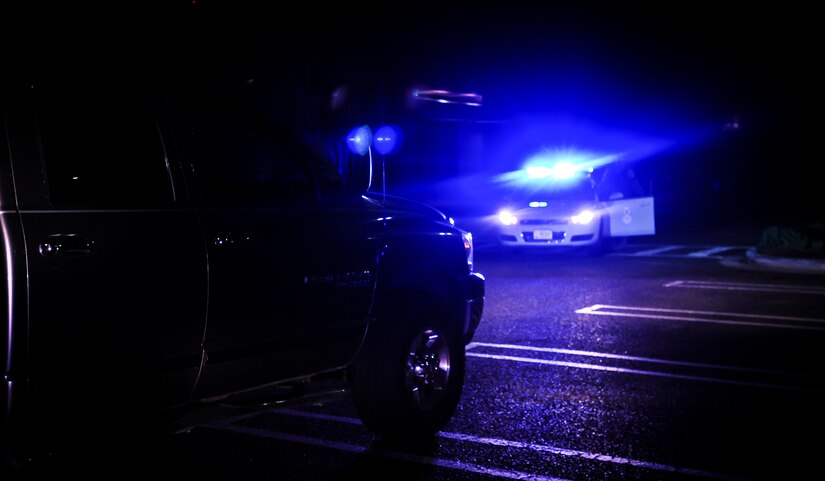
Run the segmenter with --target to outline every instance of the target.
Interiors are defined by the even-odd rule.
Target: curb
[[[825,274],[825,259],[815,259],[795,258],[781,257],[758,254],[755,247],[747,249],[746,256],[749,263],[756,265],[773,269],[808,273]]]

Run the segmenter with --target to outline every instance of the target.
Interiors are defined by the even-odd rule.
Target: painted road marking
[[[787,293],[810,294],[825,295],[825,287],[793,285],[773,284],[747,283],[718,282],[710,281],[701,281],[677,280],[664,284],[664,287],[694,288],[705,289],[730,290],[764,292]]]
[[[662,254],[669,251],[674,250],[681,249],[689,246],[675,245],[670,245],[651,249],[645,250],[632,253],[616,253],[621,255],[642,256],[649,256]]]
[[[742,372],[773,375],[820,378],[825,379],[825,376],[811,374],[759,369],[725,365],[701,363],[634,356],[588,351],[553,348],[507,344],[472,342],[465,347],[467,351],[480,347],[486,347],[547,353],[551,353],[607,359],[686,367]]]
[[[719,247],[706,248],[698,251],[692,252],[687,254],[688,257],[716,257],[713,255],[719,253],[734,249],[747,249],[744,247],[736,247],[723,246]]]
[[[751,246],[707,246],[685,245],[666,245],[643,250],[633,251],[628,251],[618,250],[610,252],[608,255],[615,256],[640,257],[658,257],[681,258],[696,258],[719,259],[741,258]],[[737,254],[721,255],[717,255],[728,251],[733,252],[740,252]],[[691,250],[691,252],[678,252],[676,251]]]
[[[544,476],[520,471],[504,470],[476,464],[399,452],[385,449],[379,449],[298,435],[222,423],[211,423],[205,427],[249,435],[357,453],[374,455],[398,460],[435,466],[510,479],[544,481],[568,481],[562,478]],[[439,432],[438,437],[490,446],[514,448],[569,457],[573,457],[624,466],[628,465],[647,470],[697,476],[730,481],[747,481],[746,478],[736,477],[720,473],[597,453],[589,452],[533,443],[514,441],[499,438],[483,437],[457,433]],[[288,409],[272,411],[272,414],[281,414],[361,426],[361,421],[356,418],[343,417]]]
[[[688,375],[618,367],[597,365],[583,363],[551,360],[502,355],[474,353],[467,353],[467,357],[474,357],[528,363],[559,366],[572,368],[621,373],[642,375],[656,377],[734,385],[750,387],[819,393],[825,392],[823,389],[814,389],[766,383],[762,383],[693,375]]]
[[[813,325],[825,323],[825,319],[784,316],[777,316],[723,312],[674,309],[627,306],[617,306],[598,304],[576,310],[577,314],[641,318],[717,324],[804,330],[825,331],[825,327]],[[784,322],[769,322],[771,321],[782,321],[803,323],[807,324],[791,324]],[[759,322],[760,319],[768,322]]]
[[[785,390],[789,391],[823,393],[825,389],[763,382],[758,382],[707,376],[685,374],[592,364],[581,362],[564,361],[498,354],[480,353],[470,351],[479,347],[489,347],[505,349],[538,352],[548,352],[577,355],[591,357],[658,364],[753,373],[758,374],[800,378],[804,377],[819,380],[823,377],[812,374],[798,373],[764,370],[712,364],[706,364],[675,361],[593,352],[503,344],[481,343],[472,343],[467,346],[467,356],[481,358],[526,363],[566,367],[571,368],[640,375],[656,377],[734,385],[750,387]]]

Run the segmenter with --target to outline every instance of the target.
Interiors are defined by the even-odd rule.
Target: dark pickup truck
[[[363,424],[378,436],[395,438],[431,436],[447,424],[460,400],[465,372],[465,345],[470,342],[482,316],[486,279],[473,270],[473,238],[435,208],[370,190],[368,168],[352,168],[345,176],[292,131],[240,95],[200,91],[177,95],[103,78],[98,82],[7,82],[0,98],[0,264],[5,272],[0,278],[0,367],[2,374],[0,429],[4,458],[15,464],[37,450],[73,444],[79,435],[136,434],[156,429],[180,431],[223,416],[316,400],[337,393],[349,394]]]

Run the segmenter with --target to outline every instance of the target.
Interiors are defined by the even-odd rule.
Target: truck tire
[[[446,425],[455,411],[463,388],[465,371],[465,350],[460,328],[448,322],[448,317],[428,303],[419,301],[393,303],[383,316],[371,325],[364,346],[352,368],[352,394],[355,408],[362,422],[371,432],[386,439],[412,441],[430,438]]]

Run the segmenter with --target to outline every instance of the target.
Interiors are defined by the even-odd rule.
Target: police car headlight
[[[518,220],[513,213],[508,210],[501,210],[499,213],[498,218],[501,223],[506,226],[510,225],[514,225],[518,223]]]
[[[595,217],[594,213],[589,210],[584,210],[579,213],[571,218],[572,224],[588,224],[593,221]]]

